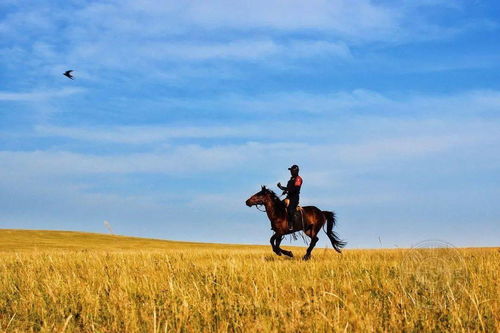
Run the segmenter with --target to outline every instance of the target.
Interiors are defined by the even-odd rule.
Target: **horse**
[[[289,257],[293,257],[293,252],[280,248],[280,243],[285,235],[302,230],[305,234],[311,238],[311,242],[302,260],[309,260],[311,256],[312,251],[319,239],[317,236],[321,228],[327,223],[326,233],[330,240],[334,249],[341,254],[341,250],[347,243],[339,239],[335,232],[332,230],[336,222],[336,217],[334,211],[323,211],[314,206],[306,206],[301,208],[302,221],[295,221],[291,231],[288,226],[287,216],[285,203],[271,190],[262,185],[261,191],[257,192],[246,201],[246,205],[249,207],[260,205],[264,205],[268,217],[271,223],[271,228],[274,232],[270,240],[273,251],[279,256],[283,254]]]

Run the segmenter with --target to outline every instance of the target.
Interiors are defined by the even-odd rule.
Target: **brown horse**
[[[262,189],[247,200],[246,205],[250,207],[256,205],[264,205],[268,217],[271,223],[271,229],[275,232],[270,241],[273,251],[278,255],[282,254],[293,258],[293,252],[281,249],[280,244],[284,235],[303,230],[305,234],[311,238],[311,242],[303,259],[306,260],[310,259],[311,253],[314,247],[319,239],[317,235],[326,221],[327,227],[326,233],[330,240],[334,249],[340,253],[342,248],[347,244],[339,238],[332,230],[336,222],[335,213],[331,211],[322,211],[314,206],[308,206],[302,207],[302,221],[294,223],[293,230],[289,230],[287,222],[287,216],[285,204],[282,201],[273,191],[262,185]]]

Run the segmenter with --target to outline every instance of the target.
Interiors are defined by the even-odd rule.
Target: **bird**
[[[74,71],[72,70],[68,70],[62,74],[67,77],[68,77],[68,78],[73,80],[74,79],[71,73],[72,72]]]

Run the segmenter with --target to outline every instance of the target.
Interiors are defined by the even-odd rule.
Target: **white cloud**
[[[382,164],[397,160],[405,160],[409,158],[418,158],[442,152],[465,145],[477,145],[490,139],[488,135],[481,137],[476,134],[449,136],[442,135],[434,136],[410,136],[375,140],[353,144],[323,143],[319,144],[283,142],[273,143],[264,143],[250,142],[237,145],[219,145],[204,147],[197,145],[179,145],[156,152],[98,155],[77,153],[62,151],[32,151],[22,152],[4,151],[0,152],[0,164],[5,176],[9,173],[28,176],[74,176],[84,174],[114,174],[149,173],[185,175],[209,172],[221,172],[227,170],[235,170],[243,166],[247,168],[259,168],[264,164],[278,164],[291,159],[306,161],[310,165],[335,165],[339,167],[358,165]]]
[[[82,127],[67,127],[48,125],[37,125],[33,133],[3,133],[12,137],[55,137],[99,143],[117,143],[134,145],[168,143],[175,139],[223,139],[238,138],[250,140],[280,140],[283,136],[283,132],[299,136],[306,136],[310,138],[328,138],[333,124],[325,123],[314,125],[317,131],[311,132],[309,128],[305,128],[302,123],[288,122],[271,122],[252,122],[248,124],[219,125],[177,126],[150,125],[146,126],[114,126]],[[265,130],[270,127],[274,127],[278,130]]]
[[[377,162],[386,158],[393,159],[397,156],[397,159],[404,159],[408,157],[424,156],[429,154],[442,152],[471,140],[470,137],[461,137],[457,135],[453,136],[414,137],[404,137],[396,139],[386,139],[373,142],[367,142],[360,144],[351,144],[341,145],[336,152],[341,160],[357,161],[365,163],[376,160]]]
[[[279,52],[279,46],[271,40],[240,40],[223,43],[218,42],[214,43],[173,42],[158,43],[141,45],[138,51],[145,56],[154,59],[176,59],[184,61],[195,60],[224,59],[232,59],[236,60],[247,59],[251,60],[269,56]]]
[[[296,0],[290,1],[277,0],[273,1],[265,1],[259,0],[250,2],[219,0],[220,1],[204,2],[192,1],[187,11],[187,17],[193,22],[205,27],[218,28],[248,29],[255,28],[272,28],[280,30],[296,30],[309,29],[329,31],[345,37],[353,37],[362,39],[383,38],[393,33],[398,25],[397,13],[388,7],[376,5],[369,1],[358,0],[354,1],[337,0],[337,1],[316,0],[305,2]]]
[[[457,133],[482,134],[495,138],[496,121],[481,120],[484,115],[497,114],[500,109],[500,91],[473,91],[457,94],[435,95],[413,95],[394,97],[389,97],[376,92],[363,90],[355,90],[351,92],[341,92],[322,94],[315,94],[299,92],[266,94],[253,96],[232,94],[199,101],[183,99],[160,99],[154,103],[168,106],[174,110],[241,113],[263,113],[269,115],[274,113],[277,117],[263,120],[256,120],[220,125],[166,125],[106,126],[68,127],[45,124],[35,126],[34,132],[16,134],[28,137],[58,137],[99,143],[146,144],[168,143],[176,139],[187,139],[200,140],[209,139],[238,138],[248,141],[281,141],[285,132],[289,139],[310,142],[321,140],[344,140],[349,137],[359,141],[374,137],[382,145],[391,145],[383,140],[397,139],[406,140],[404,136],[425,138],[432,137],[443,137],[442,145],[452,139]],[[316,118],[309,119],[305,125],[301,120],[295,121],[286,120],[282,116],[293,113],[306,115],[313,114]],[[15,97],[32,98],[30,94]],[[373,147],[367,146],[365,150],[369,151]],[[416,143],[407,142],[408,147]]]
[[[219,97],[219,100],[204,102],[208,104],[219,105],[223,104],[232,109],[252,112],[261,111],[278,113],[296,111],[312,113],[334,113],[341,114],[347,112],[365,114],[389,115],[393,114],[406,115],[410,113],[414,115],[427,115],[442,116],[446,114],[471,114],[485,112],[498,112],[500,108],[500,91],[471,91],[453,94],[427,95],[407,93],[392,97],[386,96],[374,91],[359,89],[351,92],[343,91],[323,94],[299,92],[277,93],[252,96],[231,95]],[[183,101],[177,101],[181,106]]]
[[[296,112],[316,114],[335,114],[368,115],[391,116],[396,114],[400,117],[409,115],[422,117],[441,118],[446,116],[492,114],[497,114],[500,109],[500,91],[486,90],[468,91],[452,94],[428,95],[409,93],[390,97],[371,90],[358,89],[351,91],[344,91],[328,93],[310,93],[299,91],[283,93],[274,93],[254,95],[230,94],[197,100],[176,98],[159,98],[147,102],[166,105],[173,110],[183,110],[226,111],[247,113],[264,112],[268,114],[275,114]],[[148,127],[136,126],[127,127],[121,126],[114,126],[110,128],[93,128],[97,133],[86,133],[89,129],[72,128],[66,132],[63,128],[45,125],[37,127],[38,132],[42,134],[73,137],[82,139],[99,137],[106,141],[117,141],[132,142],[134,136],[144,135],[144,139],[137,138],[139,142],[156,141],[162,138],[187,137],[220,137],[221,135],[212,133],[211,128],[202,128],[186,127],[180,132],[178,128],[157,126]],[[0,101],[47,101],[84,92],[83,88],[65,88],[58,90],[44,90],[28,92],[0,92]],[[235,129],[229,126],[220,126],[213,128],[216,132],[224,135],[233,136]],[[256,127],[264,124],[246,126],[246,130],[253,132],[257,131]],[[146,130],[151,130],[151,133],[142,133]],[[127,131],[133,135],[128,136]]]
[[[269,57],[298,58],[306,58],[318,56],[334,56],[342,58],[350,58],[350,53],[349,48],[343,43],[338,42],[316,41],[307,41],[293,40],[286,43],[274,41],[270,39],[260,40],[246,39],[248,40],[236,40],[224,43],[218,42],[207,43],[183,42],[173,42],[141,43],[137,50],[140,55],[147,58],[158,59],[176,59],[184,61],[195,60],[225,59],[238,60],[254,60]]]
[[[232,137],[237,137],[244,133],[255,133],[259,130],[257,126],[245,126],[241,127],[221,126],[212,126],[202,127],[188,126],[184,127],[164,126],[120,126],[98,127],[65,127],[45,125],[40,125],[35,127],[36,135],[44,136],[63,137],[79,140],[118,143],[141,144],[167,141],[171,139],[184,138],[209,138]]]
[[[229,30],[270,29],[289,31],[307,30],[328,31],[341,36],[362,39],[384,38],[397,32],[400,19],[398,9],[364,0],[347,1],[343,0],[328,1],[324,0],[314,0],[306,2],[296,0],[288,1],[279,0],[267,1],[259,0],[250,2],[218,0],[209,2],[187,1],[180,4],[175,2],[137,1],[123,1],[104,4],[91,4],[84,8],[75,12],[74,17],[82,22],[83,27],[88,27],[92,32],[99,31],[106,33],[113,31],[132,35],[143,34],[154,36],[161,34],[176,35],[190,29],[218,30],[223,29]]]
[[[64,88],[57,90],[44,90],[28,92],[12,92],[0,91],[0,101],[5,101],[28,102],[35,102],[49,100],[54,98],[58,98],[65,97],[84,92],[85,90],[81,88]]]
[[[147,66],[148,61],[156,59],[163,62],[168,60],[193,61],[212,59],[256,60],[272,56],[281,61],[297,58],[320,56],[350,57],[349,47],[353,44],[375,41],[397,41],[441,36],[447,28],[412,20],[417,7],[405,5],[375,3],[368,0],[314,0],[306,2],[296,0],[288,1],[279,0],[271,1],[256,0],[251,2],[219,0],[208,2],[188,1],[181,4],[173,1],[162,2],[150,1],[119,1],[52,8],[48,3],[32,6],[20,6],[6,16],[0,26],[0,32],[17,44],[30,36],[38,41],[29,47],[28,53],[38,57],[28,60],[40,66],[48,62],[52,65],[64,63],[92,63],[94,68],[102,66],[118,68],[125,63],[129,66]],[[314,31],[316,38],[297,40],[296,33],[306,33]],[[45,37],[57,34],[58,39]],[[43,62],[37,61],[42,56]]]
[[[43,174],[55,176],[62,175],[97,174],[152,173],[183,174],[197,173],[206,170],[222,170],[247,159],[244,152],[248,146],[238,146],[203,148],[195,145],[188,145],[175,148],[167,152],[149,153],[115,154],[104,156],[66,152],[37,151],[29,152],[0,152],[0,164],[6,173],[12,172],[18,174],[20,170],[29,171],[34,164],[38,167],[26,173],[26,176]]]

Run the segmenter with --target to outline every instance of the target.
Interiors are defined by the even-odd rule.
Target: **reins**
[[[258,208],[256,209],[262,212],[267,212],[267,210],[266,210],[264,205],[263,204],[257,205],[256,203],[255,207]],[[260,206],[264,206],[264,209],[263,210],[258,207]]]
[[[267,209],[266,211],[265,206],[264,204],[255,204],[255,206],[259,211],[267,213]],[[283,195],[279,196],[277,196],[278,200],[281,200],[281,197],[283,197]],[[263,208],[265,209],[258,208],[261,206],[265,207]]]

